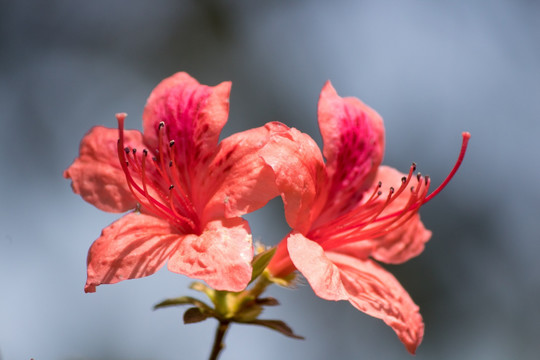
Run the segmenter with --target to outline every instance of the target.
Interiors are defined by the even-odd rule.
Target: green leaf
[[[289,326],[284,322],[280,320],[265,320],[257,319],[245,324],[252,324],[266,327],[279,332],[286,336],[294,338],[303,340],[304,337],[295,334]]]
[[[263,273],[266,268],[270,262],[275,253],[277,248],[273,247],[256,255],[252,261],[252,266],[253,270],[252,273],[252,277],[250,283]]]
[[[184,312],[183,318],[184,324],[189,324],[201,322],[207,319],[210,315],[205,314],[200,308],[196,307],[191,307]]]

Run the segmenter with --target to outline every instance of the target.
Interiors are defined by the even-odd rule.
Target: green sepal
[[[198,307],[191,307],[184,312],[183,318],[184,324],[189,324],[201,322],[212,316],[208,314],[203,311]]]
[[[299,335],[295,334],[291,328],[284,322],[280,320],[271,320],[256,319],[247,323],[250,324],[257,325],[266,327],[279,332],[286,336],[298,339],[304,340],[305,338]]]
[[[201,292],[207,295],[208,298],[212,300],[213,304],[215,302],[214,300],[216,296],[216,290],[213,289],[200,282],[192,282],[189,286],[190,289]]]
[[[154,306],[154,310],[165,307],[184,305],[191,304],[200,309],[203,313],[213,314],[214,310],[210,306],[203,302],[195,298],[188,296],[180,296],[182,297],[167,299],[159,303]]]
[[[258,277],[262,274],[270,262],[275,253],[277,248],[273,247],[258,254],[253,258],[252,263],[252,275],[250,283],[254,281]]]
[[[267,297],[263,298],[258,298],[254,301],[259,305],[264,306],[275,306],[280,305],[280,304],[278,300],[272,297]]]
[[[268,281],[269,281],[283,287],[290,288],[294,288],[297,284],[297,274],[294,272],[284,277],[274,277],[269,274],[268,275]]]
[[[257,319],[257,318],[261,313],[263,311],[263,307],[254,303],[248,306],[244,306],[242,310],[236,313],[234,317],[232,319],[237,322],[245,323],[249,323]]]

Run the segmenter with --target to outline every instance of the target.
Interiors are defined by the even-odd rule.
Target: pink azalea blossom
[[[418,213],[419,209],[445,186],[456,171],[463,159],[469,134],[464,132],[461,154],[452,172],[439,188],[429,194],[430,178],[412,174],[416,169],[414,163],[406,174],[381,164],[384,150],[384,130],[382,118],[373,110],[355,98],[341,98],[328,82],[322,89],[318,109],[319,124],[323,140],[325,163],[318,147],[310,137],[291,128],[287,135],[272,139],[278,145],[261,153],[265,160],[274,170],[277,184],[284,203],[286,219],[293,230],[283,239],[268,268],[275,277],[283,277],[298,269],[303,274],[317,295],[328,300],[347,300],[358,309],[372,316],[379,318],[392,327],[409,352],[414,353],[423,338],[424,326],[418,307],[395,278],[374,260],[392,264],[401,263],[421,253],[432,233],[423,226]]]
[[[79,156],[64,173],[64,177],[72,179],[73,191],[103,211],[124,212],[134,209],[106,228],[89,249],[86,292],[94,292],[97,286],[150,275],[166,264],[170,271],[206,281],[212,287],[219,290],[241,291],[251,280],[252,240],[248,223],[238,216],[258,209],[270,199],[278,195],[272,170],[258,155],[258,151],[266,144],[274,131],[282,131],[284,126],[277,123],[235,134],[218,143],[220,133],[228,118],[230,81],[211,87],[202,85],[185,73],[177,73],[161,82],[151,93],[143,113],[143,133],[133,130],[124,130],[125,114],[117,114],[118,130],[95,126],[81,141]]]

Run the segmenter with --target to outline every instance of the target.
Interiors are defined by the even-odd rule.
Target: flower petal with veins
[[[201,198],[200,202],[206,204],[204,211],[210,218],[239,216],[256,210],[262,207],[272,198],[278,195],[273,171],[261,157],[262,149],[271,146],[273,151],[279,150],[270,144],[275,133],[279,133],[287,126],[273,121],[264,126],[234,134],[223,140],[219,145],[216,155],[209,164],[208,173],[202,173],[197,181],[204,190],[194,195]]]
[[[110,129],[98,126],[91,129],[81,140],[79,156],[68,169],[64,171],[63,177],[72,180],[72,187],[74,192],[81,195],[84,200],[92,204],[101,210],[109,212],[124,212],[135,208],[136,202],[131,193],[126,182],[122,168],[116,156],[118,133],[116,129]],[[125,131],[125,142],[132,147],[140,147],[142,143],[142,134],[137,131]]]
[[[361,260],[351,256],[327,251],[327,256],[340,271],[343,286],[348,295],[349,302],[358,309],[371,316],[381,319],[394,330],[409,352],[413,354],[423,338],[424,326],[418,307],[412,300],[406,291],[394,277],[388,272],[371,260]]]
[[[359,310],[371,316],[381,319],[388,325],[392,327],[411,354],[415,352],[423,337],[424,326],[416,305],[394,277],[371,260],[361,260],[345,254],[333,252],[325,252],[321,246],[300,234],[293,233],[288,236],[287,241],[290,256],[295,266],[307,279],[315,293],[320,297],[327,300],[347,300]]]
[[[209,223],[201,235],[187,235],[179,244],[177,248],[170,258],[168,265],[170,271],[206,281],[213,288],[217,290],[242,291],[251,279],[252,272],[251,261],[253,254],[252,239],[247,221],[240,218],[232,218],[224,220],[216,220]]]
[[[284,128],[283,132],[276,132],[269,142],[259,154],[275,173],[275,181],[285,206],[285,216],[289,225],[300,232],[309,229],[320,208],[324,205],[324,196],[320,195],[325,189],[327,182],[322,156],[316,143],[307,135],[293,128]]]
[[[95,292],[97,286],[101,284],[112,284],[124,280],[144,277],[153,274],[163,266],[174,251],[183,235],[176,234],[174,230],[167,221],[149,215],[133,212],[124,216],[103,230],[102,234],[92,245],[89,251],[87,262],[87,282],[85,288],[85,292]]]

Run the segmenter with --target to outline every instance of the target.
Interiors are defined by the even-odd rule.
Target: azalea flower
[[[287,136],[276,137],[272,141],[279,145],[280,151],[263,151],[261,155],[274,170],[277,184],[284,203],[286,219],[292,230],[281,242],[268,268],[273,277],[285,277],[297,269],[301,272],[319,297],[329,300],[347,300],[356,308],[383,321],[392,327],[409,352],[414,353],[423,338],[424,326],[418,307],[397,280],[376,261],[392,264],[401,263],[421,253],[432,233],[423,226],[418,213],[420,207],[436,195],[448,182],[457,170],[464,156],[469,134],[464,132],[462,150],[454,169],[442,185],[429,195],[430,179],[414,173],[417,167],[412,164],[407,175],[381,164],[384,150],[384,130],[382,118],[373,110],[356,98],[341,98],[329,82],[322,88],[318,108],[318,118],[323,141],[325,163],[318,147],[310,137],[291,128]]]
[[[101,210],[120,213],[131,211],[105,229],[89,250],[85,292],[95,292],[96,286],[152,275],[166,263],[170,271],[206,281],[213,289],[236,291],[244,289],[252,277],[251,261],[253,256],[252,240],[248,223],[239,216],[258,209],[270,199],[278,195],[272,171],[257,153],[268,141],[274,131],[282,131],[284,126],[277,123],[235,134],[218,143],[220,133],[227,120],[229,105],[230,82],[225,82],[213,87],[202,85],[185,73],[177,73],[161,82],[151,93],[143,113],[143,133],[135,130],[124,130],[125,114],[117,114],[118,129],[95,127],[81,141],[79,156],[64,173],[64,177],[71,179],[74,192]]]

